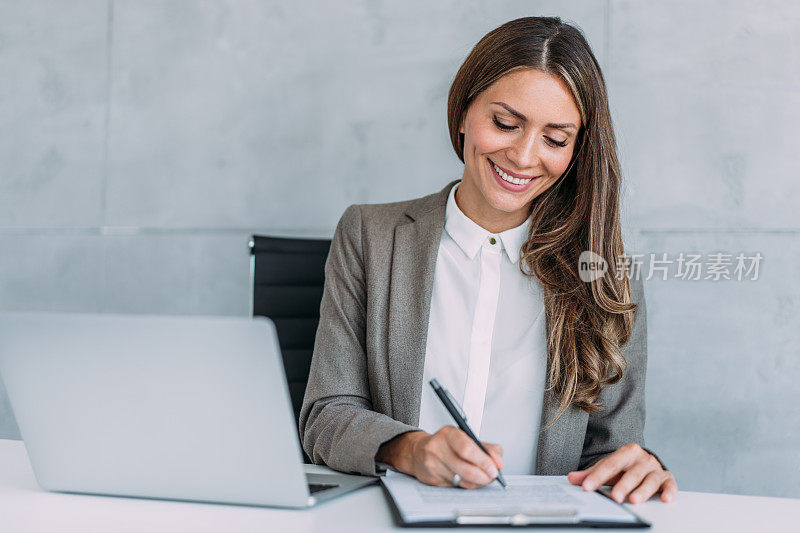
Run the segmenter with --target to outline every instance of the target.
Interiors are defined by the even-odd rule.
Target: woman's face
[[[527,69],[507,74],[481,93],[469,106],[460,130],[464,135],[464,174],[457,193],[458,206],[477,223],[489,231],[498,232],[519,225],[527,218],[532,200],[551,186],[567,168],[573,154],[580,125],[580,112],[566,84],[558,78],[537,70]]]

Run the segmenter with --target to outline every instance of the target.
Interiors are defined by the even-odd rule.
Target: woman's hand
[[[652,495],[660,491],[662,501],[667,502],[671,501],[679,490],[673,475],[668,471],[664,470],[658,460],[636,443],[630,443],[622,446],[586,470],[569,472],[568,479],[573,484],[583,486],[584,490],[592,491],[604,484],[614,485],[610,496],[619,503],[624,502],[627,495],[630,503],[635,504],[648,500]]]
[[[452,486],[454,475],[458,474],[461,478],[460,487],[469,489],[482,487],[490,483],[497,477],[498,469],[502,469],[502,448],[496,444],[482,443],[491,455],[486,455],[471,438],[461,430],[453,426],[445,426],[432,435],[423,431],[416,431],[403,434],[382,445],[376,457],[377,460],[388,464],[399,471],[413,476],[425,484],[440,486]]]

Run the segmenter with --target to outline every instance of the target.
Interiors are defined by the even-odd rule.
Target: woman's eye
[[[516,126],[504,124],[497,119],[497,117],[494,117],[493,120],[495,125],[499,128],[503,130],[508,131],[512,130],[516,128]]]
[[[567,145],[567,141],[565,140],[560,142],[555,140],[548,137],[544,137],[550,144],[561,147],[565,147]]]
[[[493,117],[493,121],[496,126],[502,130],[507,131],[515,130],[517,126],[505,124],[499,121],[497,117]],[[567,145],[567,140],[561,141],[557,141],[549,137],[545,137],[546,141],[553,146],[564,147]]]

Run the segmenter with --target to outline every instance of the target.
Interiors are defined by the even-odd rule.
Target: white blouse
[[[468,218],[454,201],[458,184],[451,189],[446,207],[445,224],[436,261],[425,357],[419,427],[430,433],[454,422],[427,382],[435,377],[461,403],[470,426],[482,441],[501,444],[504,451],[504,472],[510,474],[534,474],[546,371],[546,337],[544,307],[541,286],[537,279],[523,275],[518,266],[520,248],[528,236],[529,222],[497,234],[490,233]]]

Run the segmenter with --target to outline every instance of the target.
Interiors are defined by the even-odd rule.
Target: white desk
[[[372,486],[325,503],[311,510],[301,511],[249,507],[51,493],[43,491],[36,484],[23,443],[18,441],[0,440],[0,531],[17,532],[152,532],[313,532],[376,532],[396,530],[381,487]],[[800,514],[800,499],[771,498],[687,492],[680,492],[674,502],[665,505],[656,499],[631,507],[643,518],[653,523],[652,532],[709,532],[800,531],[797,519]]]

